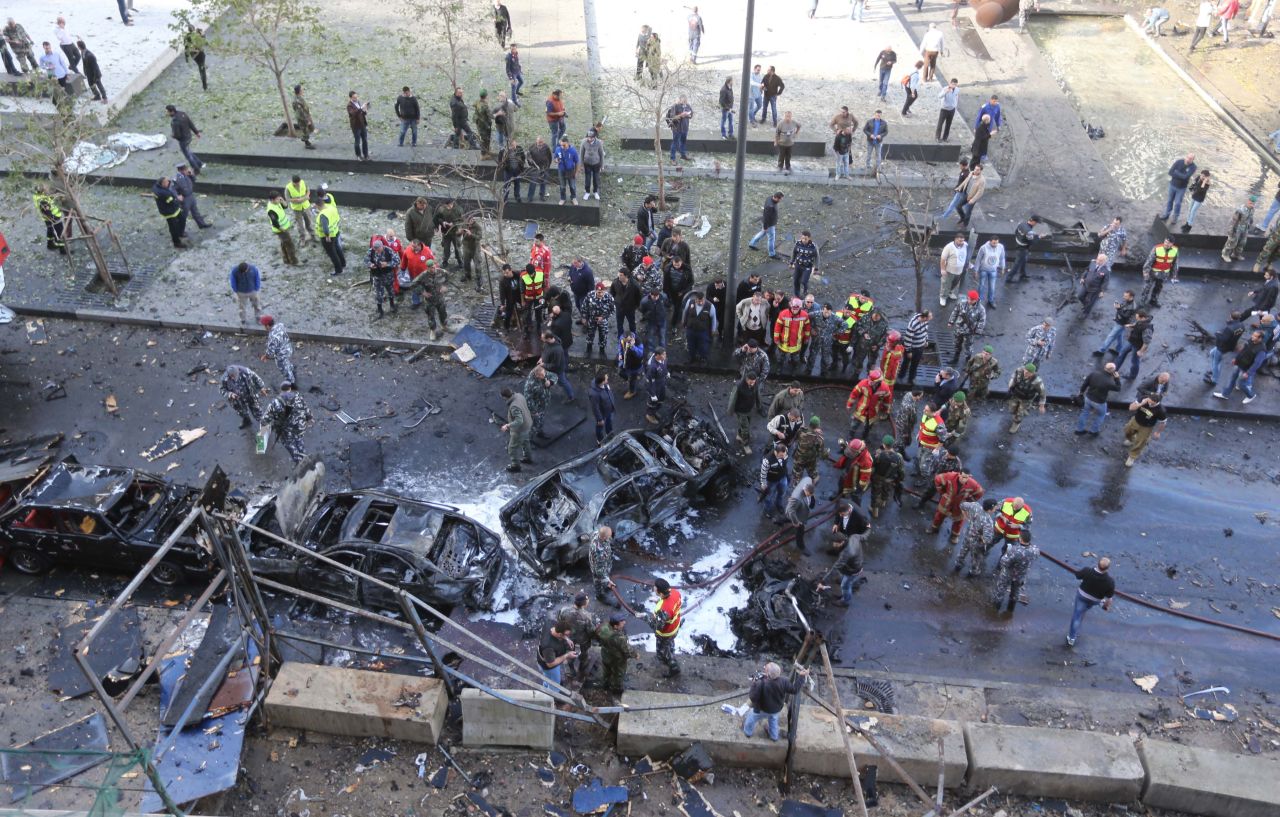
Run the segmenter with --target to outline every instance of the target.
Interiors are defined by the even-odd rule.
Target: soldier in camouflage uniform
[[[732,363],[738,367],[740,379],[754,377],[758,389],[762,389],[770,372],[770,361],[767,353],[759,347],[757,342],[753,339],[749,339],[745,344],[734,351],[732,357]]]
[[[275,435],[285,447],[296,465],[306,456],[302,433],[311,423],[313,419],[310,410],[293,383],[286,381],[280,385],[280,392],[271,402],[263,414],[261,423],[263,427],[270,427]]]
[[[874,518],[878,518],[879,514],[887,505],[890,498],[900,496],[903,481],[905,477],[905,467],[903,457],[895,448],[895,437],[886,434],[882,439],[882,445],[873,458],[873,469],[870,486],[871,494],[870,514]]]
[[[806,366],[806,373],[810,370],[814,358],[820,361],[820,374],[826,376],[833,367],[833,346],[835,333],[841,322],[841,318],[834,312],[831,303],[824,303],[820,312],[810,316],[813,339],[811,343],[809,360]]]
[[[578,659],[569,659],[564,665],[570,668],[578,686],[582,686],[589,678],[591,673],[590,649],[595,632],[600,624],[599,619],[586,608],[590,600],[585,592],[577,592],[573,605],[562,608],[557,615],[557,626],[562,632],[567,631],[572,642],[579,651]]]
[[[477,134],[480,142],[482,159],[492,158],[491,149],[491,141],[493,125],[493,115],[487,96],[487,90],[481,90],[478,99],[473,105],[472,110]]]
[[[815,414],[809,421],[809,427],[798,434],[795,452],[793,456],[793,480],[798,481],[806,473],[814,480],[818,480],[818,463],[822,460],[827,458],[827,453],[820,418]]]
[[[1008,546],[999,561],[992,600],[997,611],[1004,605],[1007,613],[1013,612],[1032,567],[1039,556],[1038,548],[1031,542],[1030,530],[1023,529],[1021,533],[1020,541]]]
[[[614,555],[612,547],[613,530],[608,526],[600,526],[596,533],[592,535],[588,548],[588,560],[597,600],[616,608],[619,604],[611,592],[614,586],[611,576]]]
[[[948,434],[946,439],[948,442],[960,440],[964,435],[972,415],[971,408],[968,402],[964,391],[957,391],[942,409]]]
[[[397,311],[394,283],[396,271],[400,264],[400,256],[395,250],[385,244],[381,238],[375,238],[366,256],[366,263],[369,270],[371,284],[377,312],[374,321],[384,316],[383,303],[384,297],[388,300],[393,313]]]
[[[482,233],[482,228],[475,216],[470,216],[461,230],[461,242],[462,248],[461,259],[464,281],[470,281],[474,272],[477,284],[479,284],[482,259],[481,249]]]
[[[1011,435],[1019,430],[1023,418],[1037,406],[1040,413],[1044,414],[1047,398],[1045,386],[1037,371],[1036,364],[1028,363],[1015,370],[1008,386],[1008,402],[1012,416],[1012,422],[1009,428]]]
[[[630,646],[625,628],[626,614],[618,612],[611,615],[608,622],[600,625],[595,632],[595,638],[599,641],[603,670],[603,687],[611,693],[619,696],[623,692],[628,659],[638,658],[638,652]]]
[[[900,451],[904,453],[910,448],[915,437],[918,422],[925,404],[923,390],[913,386],[910,391],[904,393],[898,405],[893,412],[893,424],[896,438],[900,441]]]
[[[1265,268],[1269,268],[1273,261],[1280,257],[1280,219],[1275,224],[1267,235],[1261,251],[1252,269],[1253,273],[1259,273]]]
[[[1050,356],[1056,339],[1056,329],[1052,324],[1052,320],[1046,317],[1041,324],[1029,329],[1026,335],[1027,345],[1021,363],[1025,365],[1029,363],[1034,364],[1038,367]]]
[[[981,302],[977,290],[970,290],[967,294],[967,299],[956,306],[948,319],[948,326],[952,329],[955,345],[951,364],[957,363],[967,351],[969,343],[974,336],[981,335],[984,331],[987,318],[986,309]]]
[[[423,290],[424,309],[433,340],[438,339],[447,328],[447,315],[445,303],[445,273],[443,269],[436,266],[433,260],[428,260],[426,269],[415,283],[419,283]]]
[[[266,345],[266,353],[260,358],[264,361],[273,358],[285,380],[296,384],[295,369],[292,359],[293,347],[285,326],[281,323],[276,323],[272,315],[262,315],[258,322],[268,329]]]
[[[227,367],[219,385],[220,394],[227,400],[229,405],[242,417],[241,429],[260,423],[262,414],[260,396],[267,394],[266,385],[259,375],[247,367],[232,364]]]
[[[309,139],[315,130],[313,118],[308,104],[303,95],[303,86],[299,84],[294,87],[294,96],[292,102],[295,124],[295,130],[307,149],[316,149]]]
[[[995,537],[992,513],[997,504],[995,499],[988,498],[979,503],[974,501],[960,503],[960,508],[965,518],[966,526],[954,572],[958,574],[962,569],[967,558],[971,564],[967,576],[974,577],[982,574],[987,555]]]
[[[610,328],[610,319],[616,312],[615,301],[603,281],[597,281],[594,290],[582,302],[581,313],[586,329],[586,355],[591,356],[593,347],[598,335],[600,356],[604,357],[608,355],[608,336]]]
[[[990,382],[1000,375],[1000,368],[999,361],[995,357],[993,347],[989,345],[985,345],[982,350],[969,358],[962,371],[962,382],[966,384],[966,392],[982,399],[988,395]]]
[[[535,437],[546,438],[543,428],[545,412],[550,400],[551,392],[558,380],[558,374],[547,372],[542,363],[538,363],[527,376],[522,390],[532,418],[532,432]]]
[[[1221,258],[1226,263],[1242,260],[1247,239],[1250,231],[1253,226],[1254,212],[1258,196],[1250,196],[1246,203],[1237,208],[1230,223],[1225,244],[1221,252]]]
[[[857,379],[864,366],[869,371],[878,367],[880,353],[888,333],[889,324],[877,307],[858,321],[855,327],[857,341],[855,349],[858,359],[854,360],[854,369],[853,378]]]

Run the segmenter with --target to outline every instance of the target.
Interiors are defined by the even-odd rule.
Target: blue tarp
[[[488,336],[469,323],[460,330],[450,343],[457,349],[466,344],[475,353],[475,357],[465,364],[474,371],[487,378],[492,376],[508,357],[509,351],[506,345]]]

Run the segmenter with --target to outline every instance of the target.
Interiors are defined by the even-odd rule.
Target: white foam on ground
[[[719,541],[713,551],[700,558],[685,570],[655,571],[653,576],[667,579],[674,587],[681,589],[685,614],[681,628],[676,638],[676,649],[680,652],[700,653],[701,649],[694,641],[694,636],[708,636],[721,650],[736,650],[738,639],[730,628],[729,611],[746,605],[749,593],[737,576],[728,578],[713,591],[681,588],[685,573],[703,574],[707,578],[718,576],[732,564],[746,549],[746,543]],[[649,651],[655,650],[655,636],[651,633],[629,639],[632,643]],[[682,518],[681,523],[689,528],[691,539],[698,533]],[[644,609],[651,609],[657,598],[651,597]]]

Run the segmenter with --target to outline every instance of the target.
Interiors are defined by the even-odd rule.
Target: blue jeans
[[[510,98],[515,104],[519,105],[518,99],[519,93],[523,86],[523,78],[522,73],[518,73],[511,80],[511,94]]]
[[[613,413],[605,414],[603,419],[597,420],[595,428],[595,436],[597,443],[602,442],[605,438],[613,433]]]
[[[881,68],[879,74],[879,82],[878,95],[881,99],[887,97],[887,93],[888,85],[892,69],[888,68]]]
[[[1189,206],[1189,210],[1186,223],[1188,226],[1193,225],[1197,212],[1203,204],[1203,201],[1198,201],[1193,198]]]
[[[752,95],[750,99],[750,103],[748,116],[749,120],[754,120],[756,115],[763,107],[763,95]]]
[[[1267,212],[1260,225],[1260,229],[1264,232],[1266,232],[1272,220],[1280,210],[1280,199],[1274,199],[1269,207]],[[1194,213],[1194,209],[1198,203],[1193,201],[1192,207]]]
[[[708,358],[711,344],[711,336],[709,331],[696,331],[687,329],[685,337],[690,362],[700,359],[705,360]]]
[[[354,152],[357,158],[368,157],[368,135],[367,128],[353,129]]]
[[[863,14],[865,6],[865,0],[854,0],[853,6],[850,19],[855,20],[859,22],[863,22]]]
[[[566,128],[563,118],[548,123],[551,140],[550,144],[554,147],[559,144],[560,137],[564,135]]]
[[[569,199],[576,199],[576,175],[571,175],[562,170],[558,171],[559,181],[559,194],[562,201],[566,198],[565,194],[566,184],[570,193]]]
[[[544,686],[548,689],[554,689],[553,684],[558,685],[562,683],[562,664],[549,669],[544,668],[541,670],[550,683],[545,683]]]
[[[567,361],[568,353],[566,350],[565,354],[566,364],[564,368],[557,372],[559,385],[561,386],[569,400],[574,400],[574,393],[567,376]]]
[[[770,714],[763,713],[751,708],[745,716],[743,727],[744,734],[749,738],[753,736],[757,723],[761,720],[767,720],[767,728],[770,739],[777,742],[780,738],[779,729],[779,719],[781,712]]]
[[[1140,363],[1140,358],[1137,354],[1137,350],[1126,338],[1122,338],[1121,343],[1121,347],[1117,353],[1115,363],[1118,371],[1121,368],[1126,358],[1132,353],[1133,355],[1130,365],[1130,369],[1127,376],[1130,380],[1136,378]]]
[[[978,291],[980,300],[985,302],[989,306],[995,307],[995,295],[998,270],[994,268],[980,270],[978,275],[979,279]]]
[[[644,342],[647,350],[655,350],[660,347],[665,348],[667,344],[667,326],[665,322],[660,324],[648,323],[645,326],[645,335]]]
[[[126,0],[117,0],[122,23],[127,24],[131,19],[128,13]]]
[[[198,174],[204,165],[197,155],[192,152],[190,140],[182,142],[179,142],[180,150],[193,170]]]
[[[850,156],[848,153],[840,154],[836,154],[836,178],[848,178],[850,174]]]
[[[843,575],[840,582],[841,596],[841,601],[847,604],[851,603],[855,590],[862,578],[862,575]]]
[[[1221,370],[1221,366],[1223,358],[1223,353],[1215,346],[1210,353],[1210,368],[1208,377],[1212,383],[1216,384],[1220,380]]]
[[[776,225],[761,230],[749,241],[749,246],[754,248],[761,238],[767,236],[768,255],[772,256],[776,255]]]
[[[883,159],[884,149],[883,142],[876,144],[868,140],[867,143],[864,167],[870,167],[872,162],[873,154],[875,158],[875,167],[877,172]]]
[[[1253,377],[1246,374],[1245,370],[1240,369],[1239,367],[1232,366],[1232,374],[1225,389],[1221,390],[1222,395],[1229,397],[1237,385],[1250,398],[1256,396],[1252,386]]]
[[[734,134],[733,121],[733,114],[732,110],[722,110],[720,124],[720,129],[723,137],[732,138]]]
[[[1026,266],[1028,259],[1029,251],[1029,247],[1019,247],[1017,253],[1014,265],[1009,275],[1009,281],[1026,279]]]
[[[674,162],[677,152],[683,157],[687,156],[687,148],[686,144],[688,135],[687,130],[681,129],[677,129],[672,131],[670,155],[670,160]]]
[[[1125,344],[1124,337],[1125,326],[1121,324],[1114,324],[1099,350],[1100,353],[1104,354],[1115,344],[1117,356]]]
[[[405,138],[407,132],[412,131],[412,137],[411,142],[412,146],[416,146],[417,138],[418,120],[401,120],[399,139],[398,145],[403,146]]]
[[[1168,188],[1168,197],[1164,213],[1161,219],[1168,219],[1171,215],[1175,220],[1180,213],[1182,204],[1186,191],[1185,187],[1180,188],[1170,184]]]
[[[761,108],[761,125],[765,120],[766,114],[771,114],[773,124],[776,128],[778,120],[776,96],[764,98]]]
[[[1081,595],[1077,592],[1074,602],[1074,606],[1071,620],[1069,628],[1069,638],[1074,641],[1077,637],[1084,615],[1093,607],[1098,605],[1099,602],[1088,599]]]
[[[807,294],[809,282],[813,271],[812,267],[797,265],[793,271],[793,292],[796,297],[802,297]]]
[[[763,501],[764,511],[767,515],[783,515],[785,508],[785,503],[789,495],[790,483],[789,477],[785,474],[777,482],[767,485]]]
[[[1084,396],[1083,401],[1083,406],[1079,415],[1076,427],[1077,431],[1090,431],[1095,434],[1099,433],[1108,413],[1108,408],[1105,402],[1097,403]],[[1096,422],[1092,423],[1090,428],[1088,421],[1091,415],[1096,415]]]
[[[964,192],[955,192],[948,205],[938,217],[939,219],[943,219],[956,211],[958,207],[965,199]]]

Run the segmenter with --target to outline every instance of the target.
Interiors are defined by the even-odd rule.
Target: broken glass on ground
[[[109,756],[105,719],[100,713],[96,713],[44,734],[7,752],[0,753],[0,767],[4,781],[12,787],[11,802],[18,802],[45,788],[55,785],[99,764]]]

